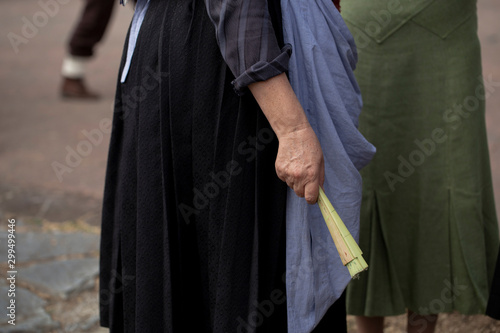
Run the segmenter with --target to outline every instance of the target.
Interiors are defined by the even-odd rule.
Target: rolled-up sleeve
[[[263,81],[287,71],[292,48],[288,43],[281,49],[278,44],[269,13],[267,0],[205,0],[208,14],[215,27],[217,40],[223,57],[236,79],[232,83],[235,90],[240,95],[244,93],[246,87],[253,82]]]

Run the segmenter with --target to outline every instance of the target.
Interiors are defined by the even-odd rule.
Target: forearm
[[[265,81],[255,82],[248,86],[269,122],[274,131],[279,139],[284,136],[305,128],[310,127],[309,123],[302,107],[293,90],[285,73],[283,73]]]
[[[298,196],[306,198],[307,202],[313,204],[317,200],[319,188],[324,182],[324,167],[323,154],[318,139],[309,123],[304,111],[285,74],[281,74],[267,80],[250,84],[249,88],[259,104],[279,140],[279,147],[275,165],[277,176],[288,184]]]

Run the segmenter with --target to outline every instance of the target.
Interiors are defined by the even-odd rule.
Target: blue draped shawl
[[[357,50],[352,36],[331,0],[281,0],[285,44],[291,44],[293,51],[289,65],[289,79],[321,144],[325,161],[325,177],[324,190],[356,241],[359,235],[359,218],[362,184],[359,170],[369,162],[376,150],[360,133],[357,128],[362,102],[359,88],[353,74],[357,60]],[[319,322],[327,310],[341,295],[351,278],[347,269],[342,263],[322,216],[318,205],[308,205],[304,199],[297,197],[293,190],[288,189],[287,204],[287,271],[286,275],[288,318],[288,333],[306,333],[311,331]]]

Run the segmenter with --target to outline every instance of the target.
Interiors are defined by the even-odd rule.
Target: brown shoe
[[[61,89],[61,93],[62,97],[68,98],[81,99],[97,99],[101,97],[96,93],[89,91],[86,87],[82,78],[77,79],[67,78],[63,78],[63,81]]]

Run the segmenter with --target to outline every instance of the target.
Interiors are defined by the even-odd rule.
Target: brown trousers
[[[94,47],[102,38],[106,30],[106,28],[110,20],[114,5],[119,0],[85,0],[86,2],[81,17],[72,34],[69,41],[69,50],[71,55],[78,56],[89,57],[93,55]]]

